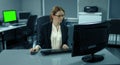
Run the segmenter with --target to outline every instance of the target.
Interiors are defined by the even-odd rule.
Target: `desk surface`
[[[18,28],[26,26],[26,24],[22,24],[24,25],[14,26],[10,26],[2,27],[1,25],[0,29],[0,32],[8,31],[9,30]]]
[[[42,56],[40,52],[35,55],[30,55],[29,50],[25,50],[23,49],[21,50],[3,50],[0,54],[0,65],[80,65],[93,64],[91,65],[98,64],[120,64],[120,59],[119,59],[115,56],[111,54],[108,50],[104,49],[97,53],[97,54],[102,55],[104,56],[104,60],[100,62],[94,63],[88,63],[84,62],[81,60],[82,56],[72,57],[71,58],[71,53],[59,54],[54,55]]]

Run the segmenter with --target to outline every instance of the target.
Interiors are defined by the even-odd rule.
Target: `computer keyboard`
[[[67,53],[71,53],[72,51],[72,49],[62,50],[64,49],[53,49],[49,50],[41,50],[41,54],[44,55],[49,55],[54,54]]]

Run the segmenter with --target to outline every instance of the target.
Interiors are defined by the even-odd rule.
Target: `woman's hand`
[[[63,43],[62,49],[66,50],[69,49],[68,45],[64,44]]]
[[[31,48],[30,51],[30,53],[34,52],[38,52],[40,50],[40,46],[38,45],[37,44],[35,48]]]

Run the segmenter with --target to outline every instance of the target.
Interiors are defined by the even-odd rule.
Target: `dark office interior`
[[[112,63],[111,60],[106,60],[105,58],[109,56],[109,55],[103,58],[105,59],[101,60],[103,61],[103,64],[120,64],[120,63],[116,62],[120,60],[120,20],[120,13],[119,15],[120,10],[119,5],[120,7],[120,0],[1,0],[0,3],[0,57],[2,57],[4,57],[3,52],[7,50],[27,50],[27,51],[30,56],[29,51],[29,49],[33,47],[37,44],[39,43],[39,31],[41,27],[41,24],[47,23],[43,21],[45,21],[49,20],[49,17],[46,17],[50,15],[51,8],[56,5],[61,6],[65,11],[65,25],[67,25],[68,29],[68,40],[67,42],[70,48],[72,48],[74,44],[74,25],[84,24],[99,23],[108,22],[109,24],[108,38],[108,42],[106,46],[104,48],[109,52],[111,52],[107,54],[111,54],[111,55],[116,57],[115,60],[117,60],[117,61]],[[16,16],[16,18],[15,22],[8,22],[6,23],[4,19],[4,12],[7,11],[14,11]],[[20,23],[21,26],[13,27],[5,27],[8,25],[14,25],[14,23]],[[59,61],[56,61],[55,60],[53,57],[52,60],[56,62],[56,63],[52,63],[55,64],[56,64],[58,62],[58,65],[61,65],[61,63],[59,62],[62,59],[58,57],[57,60]],[[77,60],[76,63],[68,64],[66,63],[67,65],[71,65],[76,64],[76,65],[80,64]],[[87,63],[83,63],[82,59],[81,58],[80,61],[83,65]],[[41,20],[42,16],[45,20]],[[77,56],[77,57],[81,57],[83,55],[79,56],[81,55]],[[109,57],[109,59],[112,59],[112,56],[111,58]],[[32,65],[34,62],[33,63],[30,61]],[[30,55],[33,57],[34,55]],[[0,61],[3,59],[1,58],[0,60]],[[100,65],[102,63],[101,61]],[[90,7],[91,9],[88,8]],[[90,36],[92,36],[91,34]],[[74,52],[76,52],[75,50]],[[99,52],[98,50],[97,52]],[[46,55],[45,57],[47,57]],[[71,55],[70,57],[72,57]],[[42,64],[44,65],[44,63]],[[47,64],[49,64],[48,62]],[[95,64],[97,64],[96,62]],[[1,63],[0,64],[1,65]]]

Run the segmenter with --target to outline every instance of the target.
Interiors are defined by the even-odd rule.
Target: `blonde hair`
[[[58,6],[54,6],[51,11],[50,15],[50,19],[51,23],[53,20],[52,15],[54,15],[59,11],[63,11],[65,15],[65,12],[63,8]]]

